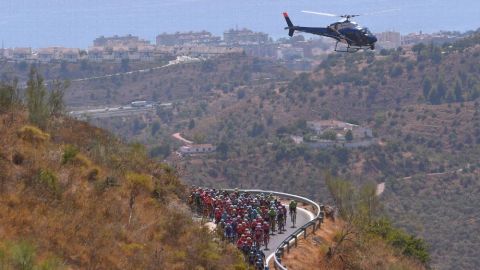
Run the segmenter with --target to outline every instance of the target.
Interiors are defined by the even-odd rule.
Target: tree
[[[353,141],[354,137],[353,136],[353,132],[350,130],[348,130],[345,136],[346,141],[350,142]]]
[[[188,127],[190,130],[194,128],[195,127],[195,123],[194,119],[190,119],[189,126]]]
[[[46,127],[47,122],[49,114],[49,111],[47,99],[47,94],[43,79],[36,69],[37,68],[32,67],[30,71],[29,78],[27,83],[26,96],[27,106],[29,114],[29,121],[34,124],[42,128]]]
[[[133,173],[128,173],[126,176],[127,183],[127,187],[129,191],[129,207],[130,211],[129,216],[128,223],[130,226],[133,215],[134,207],[137,196],[141,194],[142,192],[149,193],[153,191],[154,187],[152,179],[152,176],[143,174]]]
[[[0,84],[0,113],[3,113],[7,111],[12,107],[20,103],[20,97],[18,91],[19,91],[17,86],[19,81],[15,79],[12,83],[13,84]]]
[[[326,130],[328,131],[323,132],[320,137],[322,139],[328,140],[335,141],[337,137],[337,133],[335,131],[331,130]]]
[[[69,81],[60,82],[62,81],[55,80],[53,83],[53,87],[50,93],[48,100],[48,104],[50,111],[50,115],[54,116],[58,116],[64,113],[65,109],[65,105],[63,100],[66,90],[69,87],[70,83]]]
[[[455,96],[454,91],[452,91],[451,89],[447,91],[446,100],[449,103],[451,103],[455,101],[456,100]]]
[[[130,66],[129,68],[129,59],[122,59],[121,62],[121,70],[125,72],[129,70]]]
[[[218,144],[217,148],[217,152],[220,158],[222,159],[226,159],[228,156],[229,147],[227,143],[226,142],[222,142]]]
[[[458,80],[456,80],[454,93],[455,97],[455,99],[457,102],[461,102],[463,101],[462,88],[461,82]]]
[[[423,94],[425,99],[429,99],[430,92],[432,88],[432,83],[430,78],[428,76],[423,82]]]
[[[441,100],[440,95],[438,93],[438,88],[434,88],[430,91],[428,99],[432,104],[440,104]]]
[[[152,126],[151,131],[151,135],[154,136],[155,136],[160,129],[161,127],[159,122],[157,121],[155,121]]]
[[[0,114],[3,113],[10,111],[10,123],[13,123],[14,118],[15,114],[15,108],[20,105],[22,103],[18,87],[17,88],[18,82],[16,78],[12,83],[13,84],[1,84],[0,82]]]
[[[199,133],[195,133],[197,134],[194,134],[193,140],[196,144],[200,144],[205,143],[206,138],[205,135]]]
[[[237,98],[239,99],[243,99],[245,97],[246,93],[244,89],[241,89],[237,91]]]
[[[170,144],[166,143],[163,144],[155,147],[150,150],[150,156],[153,157],[157,157],[162,156],[160,157],[164,158],[168,157],[171,153],[171,148]]]
[[[249,136],[254,137],[258,136],[264,132],[264,125],[261,123],[259,123],[255,122],[252,127],[252,128],[249,133]]]

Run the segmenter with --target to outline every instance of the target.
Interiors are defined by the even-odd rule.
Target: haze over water
[[[357,19],[358,23],[368,27],[374,32],[394,30],[404,33],[417,32],[421,30],[425,32],[433,32],[441,30],[474,30],[480,27],[480,1],[464,0],[451,1],[443,0],[427,0],[423,1],[411,0],[394,1],[390,0],[365,0],[349,1],[345,0],[327,1],[299,0],[162,0],[86,0],[82,1],[68,0],[0,0],[0,39],[8,47],[28,46],[33,47],[61,46],[74,47],[88,47],[96,36],[122,35],[130,33],[152,41],[158,33],[195,30],[207,30],[219,35],[229,28],[246,27],[256,31],[263,31],[276,38],[287,36],[283,28],[285,23],[280,13],[287,10],[295,24],[310,26],[325,26],[337,19],[300,13],[302,9],[342,14],[347,13],[365,13],[388,9],[399,9],[398,11],[362,17]]]

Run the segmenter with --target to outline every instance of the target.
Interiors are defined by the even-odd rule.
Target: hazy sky
[[[163,32],[169,32],[195,30],[208,30],[219,35],[226,29],[237,27],[245,27],[265,32],[276,38],[287,35],[283,29],[285,23],[280,13],[287,10],[296,25],[325,26],[336,19],[300,13],[301,10],[311,10],[335,13],[365,13],[388,9],[399,9],[399,11],[362,17],[358,18],[356,22],[369,27],[374,33],[386,30],[395,30],[405,33],[422,31],[431,32],[442,30],[472,30],[480,27],[480,0],[404,0],[400,1],[386,0],[337,0],[333,1],[305,0],[140,0],[0,0],[0,38],[7,47],[27,46],[34,47],[58,46],[81,47],[90,46],[94,38],[101,35],[125,34],[130,33],[153,41],[156,35]]]

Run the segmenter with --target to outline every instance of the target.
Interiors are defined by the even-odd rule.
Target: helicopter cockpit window
[[[364,28],[363,27],[362,32],[367,35],[372,35],[372,34],[368,28]]]

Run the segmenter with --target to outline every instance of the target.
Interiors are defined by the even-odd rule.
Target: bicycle
[[[296,225],[296,218],[297,212],[296,214],[296,209],[292,209],[290,210],[290,214],[292,225],[291,229],[292,228],[296,228],[295,223]]]
[[[269,234],[267,231],[264,235],[264,240],[263,238],[264,246],[265,246],[264,250],[270,250],[268,249],[269,239]]]
[[[283,231],[285,231],[284,224],[284,218],[283,216],[279,216],[278,219],[278,228],[279,234],[283,234]]]

